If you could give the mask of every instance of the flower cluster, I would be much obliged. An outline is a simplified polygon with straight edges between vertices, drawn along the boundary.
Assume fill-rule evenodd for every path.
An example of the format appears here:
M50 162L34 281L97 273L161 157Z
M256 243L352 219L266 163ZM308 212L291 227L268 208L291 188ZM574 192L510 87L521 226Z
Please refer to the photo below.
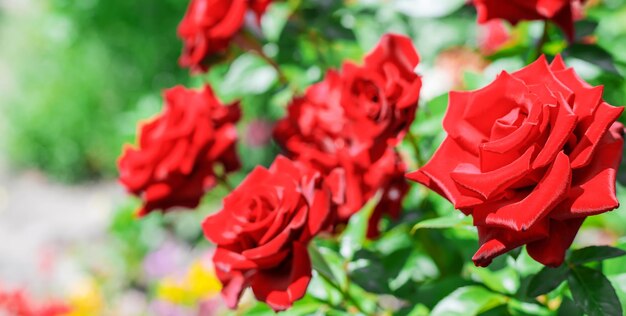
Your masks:
M187 67L196 72L202 72L207 70L206 59L213 55L225 53L232 40L240 31L245 21L246 15L250 10L260 18L272 0L192 0L185 15L178 28L178 35L184 42L184 51L178 63L183 67Z
M619 204L615 195L616 170L621 161L624 127L616 121L623 110L603 102L602 88L589 86L559 56L549 65L545 57L513 74L503 72L491 85L473 92L451 92L443 128L449 134L427 165L410 174L396 147L407 134L416 114L423 80L414 71L421 60L409 37L387 33L360 64L345 62L339 70L329 70L325 77L290 102L285 116L275 124L272 135L283 151L268 168L256 167L224 198L222 209L206 218L202 224L205 237L217 246L212 260L226 305L235 309L245 289L251 288L256 298L280 312L304 296L313 273L308 248L312 239L324 232L335 233L371 201L374 206L367 233L370 238L378 237L380 220L386 214L397 218L409 188L407 177L435 191L467 215L471 215L478 230L480 247L472 259L477 266L488 266L494 258L524 244L533 258L547 266L559 266L585 218L615 209ZM165 91L165 111L141 128L138 148L126 148L119 162L120 181L144 202L138 215L177 207L196 208L204 194L240 167L235 147L237 139L235 126L241 115L238 103L224 106L208 86L198 91L178 87ZM186 45L180 65L205 72L209 55L224 53L242 27L247 12L252 11L260 18L271 0L193 0L178 30ZM572 38L575 7L580 1L508 1L474 0L481 23L498 17L513 22L539 19L555 21ZM483 42L484 51L493 53L509 40L508 30L497 20ZM248 143L253 146L267 143L271 124L256 122ZM270 57L262 56L278 70Z
M374 50L366 58L363 66L346 63L341 72L330 71L325 79L309 88L304 96L293 101L289 107L287 117L279 121L275 129L275 137L290 158L300 161L321 173L332 189L334 202L337 206L335 225L345 222L379 192L383 193L373 215L369 231L371 238L377 234L378 220L384 211L396 216L400 211L401 201L408 188L404 180L405 166L394 147L405 135L417 110L421 79L414 71L420 59L409 38L398 35L385 35Z
M165 91L165 106L163 113L143 125L139 134L139 148L127 146L119 162L120 181L132 193L143 199L143 205L138 211L138 215L142 216L154 210L167 210L173 207L196 207L207 190L215 186L223 175L239 169L240 165L235 149L237 134L234 124L239 120L240 111L237 103L227 106L221 104L208 85L198 92L179 86Z
M543 57L529 66L512 74L504 72L491 84L481 90L470 92L452 92L443 126L448 136L429 163L408 177L439 193L467 215L471 215L477 228L481 245L473 259L477 266L487 266L497 256L525 244L531 257L545 265L558 266L562 264L565 254L586 217L615 209L619 204L615 194L616 172L621 161L624 127L617 120L624 108L611 106L602 100L603 87L592 87L578 77L572 68L567 68L559 55L550 66Z

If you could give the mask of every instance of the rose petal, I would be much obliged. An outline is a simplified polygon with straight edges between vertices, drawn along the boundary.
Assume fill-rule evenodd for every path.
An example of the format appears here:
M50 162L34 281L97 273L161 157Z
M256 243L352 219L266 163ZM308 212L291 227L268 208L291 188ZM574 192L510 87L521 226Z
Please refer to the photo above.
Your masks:
M524 231L533 226L536 222L549 214L557 204L563 200L567 195L571 179L571 171L568 158L562 151L557 156L554 163L539 184L535 187L533 191L522 200L516 203L506 204L502 207L492 210L475 208L475 218L483 216L484 212L489 212L485 217L486 225L493 225L510 228L516 231Z
M561 94L558 94L559 98L559 103L556 109L557 113L551 123L552 127L550 131L550 135L532 164L533 169L539 169L551 163L567 141L570 135L576 126L577 118Z
M259 300L265 302L275 311L280 311L285 310L292 306L293 302L303 297L310 281L312 268L308 253L306 247L297 242L293 244L292 260L279 269L258 271L251 280L251 286L255 296Z
M452 179L457 183L462 186L478 193L485 199L491 198L494 194L499 193L514 183L522 179L530 170L530 164L532 157L536 151L536 147L530 147L526 152L515 161L499 169L490 172L482 173L477 169L470 171L461 170L457 167L451 174Z
M577 233L585 219L584 217L570 220L562 221L551 220L550 225L550 235L544 239L527 244L527 250L530 256L537 261L547 266L556 267L560 266L564 260L566 251L571 245Z
M549 219L543 219L526 231L520 232L513 231L505 228L497 228L486 226L477 226L478 230L480 247L475 254L472 259L476 266L485 267L489 265L493 259L500 255L527 243L546 238L549 234Z
M593 120L581 139L577 145L572 151L570 155L572 169L576 169L581 168L589 164L600 141L603 136L609 128L617 119L620 116L624 109L623 107L614 107L603 101L596 110Z
M599 143L593 159L590 164L583 168L574 170L573 177L572 187L568 195L568 199L563 202L561 207L550 215L556 219L568 219L577 218L599 214L616 208L620 205L615 193L616 175L621 161L623 149L623 124L616 122L611 128L603 137Z
M421 169L406 176L409 179L420 183L435 191L455 205L455 208L461 209L482 203L482 200L472 192L460 186L452 179L451 174L454 169L458 164L463 163L478 164L478 159L459 146L454 140L447 138L439 148L430 161Z

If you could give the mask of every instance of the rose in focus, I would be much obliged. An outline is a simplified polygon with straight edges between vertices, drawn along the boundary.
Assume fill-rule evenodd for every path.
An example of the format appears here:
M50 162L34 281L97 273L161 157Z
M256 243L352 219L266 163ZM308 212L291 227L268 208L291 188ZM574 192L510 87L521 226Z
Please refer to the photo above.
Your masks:
M616 172L622 158L623 126L617 120L624 108L608 105L602 98L603 88L591 86L579 78L573 69L567 67L559 56L549 65L544 57L512 75L504 72L491 84L480 90L469 92L451 92L448 111L443 124L448 136L430 161L423 168L407 176L427 186L446 198L458 209L471 216L478 229L480 247L473 258L476 265L487 266L495 257L526 244L529 255L544 265L559 266L585 218L615 209L619 204L615 195Z
M203 227L206 237L218 246L213 257L217 276L223 284L222 295L230 308L235 308L244 289L250 287L258 300L265 302L276 311L285 310L304 295L311 277L312 269L307 247L311 239L326 227L331 213L330 194L323 184L319 173L304 166L279 156L269 169L258 167L252 171L242 183L224 199L223 209L204 220Z

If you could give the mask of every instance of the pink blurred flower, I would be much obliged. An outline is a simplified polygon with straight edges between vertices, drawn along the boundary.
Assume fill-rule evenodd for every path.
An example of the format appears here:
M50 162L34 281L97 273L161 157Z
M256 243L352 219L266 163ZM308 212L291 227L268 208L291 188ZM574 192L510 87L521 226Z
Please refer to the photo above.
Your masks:
M486 55L490 55L495 53L503 47L511 38L511 34L508 28L502 20L492 20L488 22L479 26L478 37L478 41L479 47L481 52Z

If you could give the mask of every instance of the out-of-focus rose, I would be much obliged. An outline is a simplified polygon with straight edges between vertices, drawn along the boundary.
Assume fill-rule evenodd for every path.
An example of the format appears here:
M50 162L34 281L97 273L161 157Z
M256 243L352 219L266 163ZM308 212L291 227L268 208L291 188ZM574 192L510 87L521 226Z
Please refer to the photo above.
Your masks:
M246 128L246 132L245 136L244 141L247 145L254 147L261 147L269 144L272 138L272 132L273 126L271 122L264 120L252 120L247 124Z
M549 20L561 27L571 41L574 37L574 20L581 15L582 4L583 0L542 0L538 1L518 0L509 0L505 1L497 0L473 0L478 12L478 23L485 23L493 19L504 19L514 24L524 20Z
M152 120L141 126L138 148L126 147L119 161L120 182L132 193L143 199L143 205L138 211L138 215L144 215L154 210L165 211L173 207L181 207L196 208L206 191L217 184L216 167L221 166L221 176L239 169L240 165L235 148L237 137L235 126L240 117L240 111L237 103L227 106L222 105L208 85L201 90L189 90L180 86L165 91L165 107L163 112Z
M59 316L68 314L72 309L66 304L58 302L52 302L40 303L36 302L23 290L7 290L0 288L0 314L26 316Z
M486 55L490 55L495 53L502 48L505 44L511 40L511 35L510 31L502 20L489 20L480 26L478 32L478 41L479 47L481 52Z
M178 28L178 35L184 42L183 54L180 58L179 62L182 67L189 67L192 71L201 72L207 70L206 58L212 55L225 53L231 41L240 31L244 23L246 14L251 10L259 17L264 13L271 0L192 0L183 19Z
M616 120L624 109L611 106L602 100L603 87L592 87L578 77L572 68L567 69L559 55L550 66L544 57L514 74L503 73L490 85L480 90L469 92L452 92L444 124L448 136L429 163L408 177L427 186L446 198L458 209L472 216L479 235L480 247L472 259L477 266L488 266L493 258L525 244L530 255L544 265L555 266L560 265L580 226L586 217L615 209L619 204L615 195L616 171L622 158L623 126Z
M213 260L217 274L223 285L222 294L228 306L232 308L236 307L244 289L250 287L258 300L265 302L276 311L287 309L297 300L304 296L311 277L312 269L307 247L310 240L326 226L330 213L330 193L322 185L319 173L279 156L269 169L258 167L252 171L244 181L224 199L224 205L222 210L208 217L202 224L206 237L217 245Z
M379 220L383 211L393 215L399 213L401 201L406 191L402 176L405 166L393 148L403 137L414 118L418 102L421 80L414 72L419 58L409 39L399 35L386 35L375 49L366 57L364 66L345 64L341 72L330 71L323 81L310 87L303 96L295 99L289 107L287 117L278 122L273 135L289 157L320 171L333 193L333 201L336 206L335 225L344 223L379 192L388 192L381 196L381 202L370 223L370 236L376 235ZM383 205L391 207L384 210Z

